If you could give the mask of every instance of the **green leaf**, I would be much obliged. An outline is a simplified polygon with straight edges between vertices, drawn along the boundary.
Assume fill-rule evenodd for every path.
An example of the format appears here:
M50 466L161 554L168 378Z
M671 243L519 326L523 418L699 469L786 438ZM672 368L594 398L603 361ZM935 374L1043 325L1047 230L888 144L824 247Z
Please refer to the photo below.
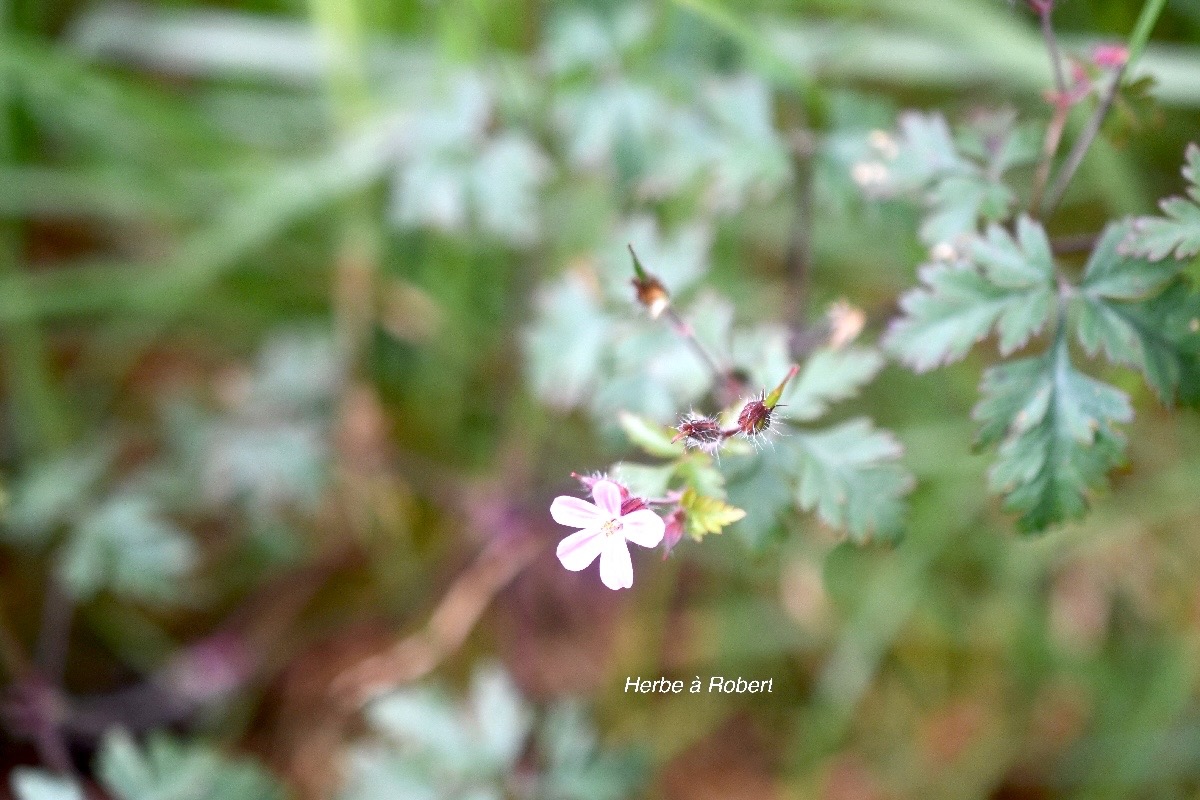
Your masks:
M829 525L848 530L853 539L860 541L876 536L889 537L899 533L904 511L903 497L913 488L913 479L896 461L902 456L903 448L890 432L874 429L870 420L859 418L825 430L801 433L796 436L800 460L798 502L804 510L816 510L819 517Z
M1144 298L1161 288L1178 273L1178 265L1172 262L1157 264L1148 260L1129 256L1122 252L1121 243L1128 238L1130 231L1129 223L1115 223L1108 226L1095 246L1086 266L1080 290L1091 297L1115 300L1135 300Z
M698 494L695 489L689 487L682 495L680 503L685 512L686 530L691 537L698 541L708 534L720 534L725 527L745 517L746 512L729 504L718 498Z
M973 171L949 176L937 183L929 194L930 213L922 223L919 233L921 240L927 244L952 243L964 235L976 233L979 220L995 222L1005 219L1016 202L1016 195L1004 184Z
M964 163L957 151L948 125L942 115L907 112L898 119L899 137L895 154L887 164L889 190L902 192L920 188L936 177L962 168Z
M596 383L605 347L610 335L611 322L602 312L592 287L583 272L572 272L539 293L536 304L538 311L536 321L525 337L526 363L530 382L536 394L550 406L568 410L581 405Z
M61 577L74 596L86 600L105 587L124 596L161 602L178 602L182 597L179 582L193 567L198 559L197 547L186 533L163 516L153 502L147 498L130 495L114 497L85 516L66 545L59 564Z
M1120 301L1089 293L1081 293L1074 303L1076 336L1091 356L1102 350L1111 361L1139 368L1164 404L1173 403L1178 392L1183 403L1194 404L1200 400L1196 387L1200 377L1200 296L1185 279L1178 278L1156 297L1140 301Z
M676 467L675 463L658 466L651 466L628 462L619 462L612 467L609 473L614 480L627 487L633 495L645 498L663 497Z
M706 453L698 451L692 451L676 462L675 470L684 487L692 488L701 495L722 498L726 496L724 475L714 464L712 456Z
M626 220L610 237L610 246L604 249L599 260L606 292L615 300L628 304L634 302L634 293L630 286L630 256L628 246L632 246L645 270L660 280L674 299L704 276L707 270L712 241L712 232L705 224L695 223L664 231L654 216L639 215Z
M116 730L107 734L102 741L97 759L96 771L103 786L119 800L283 800L283 789L268 772L250 760L227 758L205 745L183 743L162 734L151 735L141 749L125 731Z
M472 675L471 710L477 731L482 760L505 770L511 769L520 755L532 728L532 712L509 675L498 665L493 663L478 667Z
M1122 244L1129 253L1157 261L1171 255L1180 260L1192 257L1200 252L1200 147L1193 143L1188 146L1186 153L1186 164L1182 171L1190 185L1187 190L1188 198L1174 197L1163 200L1160 204L1164 216L1138 218L1133 224L1131 233Z
M990 225L985 236L974 240L969 249L972 261L979 266L991 283L1002 288L1022 290L1054 284L1055 268L1050 244L1042 226L1025 215L1021 215L1016 222L1016 239L998 224Z
M1119 462L1125 442L1115 424L1131 421L1133 414L1128 397L1117 389L1078 372L1071 363L1066 338L1060 334L1053 348L1043 355L993 367L984 374L981 390L983 396L973 415L982 424L978 441L982 447L1000 442L997 460L990 473L991 488L1006 495L1005 509L1021 513L1018 526L1024 532L1040 531L1053 524L1078 518L1086 511L1088 494L1103 485L1106 472Z
M10 783L15 800L85 800L83 792L79 785L70 778L52 773L45 770L26 767L15 767L10 776Z
M999 332L1001 353L1007 354L1017 350L1044 327L1054 306L1053 283L1046 281L1019 288L1004 288L993 283L970 265L960 264L928 264L919 273L924 286L901 297L900 304L904 316L894 321L884 339L885 347L916 371L921 372L959 360L996 325Z
M796 466L795 451L789 447L774 447L744 457L727 459L722 462L729 475L728 498L732 505L747 509L747 515L734 526L733 530L752 548L760 548L766 544L771 534L778 529L783 516L794 508L796 501Z
M638 446L651 455L663 458L673 458L683 455L685 449L682 443L673 443L674 430L629 412L621 411L618 418L620 425L632 443Z
M789 418L806 421L818 418L834 403L855 396L862 387L871 381L883 366L884 360L875 349L862 347L851 347L838 350L826 348L815 351L805 363L799 375L784 393L783 415Z
M12 539L33 543L45 541L57 526L72 520L90 501L93 491L111 465L116 453L112 447L102 445L78 450L58 458L34 466L12 486L6 526L0 532L7 531Z

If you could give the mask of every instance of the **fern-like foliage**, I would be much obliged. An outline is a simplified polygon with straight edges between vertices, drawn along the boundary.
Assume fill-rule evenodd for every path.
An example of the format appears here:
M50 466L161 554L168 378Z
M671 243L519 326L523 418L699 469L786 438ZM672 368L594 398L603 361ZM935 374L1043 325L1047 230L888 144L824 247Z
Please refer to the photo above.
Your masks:
M1126 441L1120 427L1134 419L1132 400L1120 390L1082 372L1070 346L1076 340L1088 356L1103 355L1109 362L1138 369L1163 403L1196 403L1200 389L1200 297L1181 273L1179 260L1200 250L1200 188L1200 149L1192 146L1184 173L1191 184L1188 201L1177 197L1163 204L1169 216L1109 224L1097 239L1078 281L1056 261L1042 223L1021 214L1006 227L997 220L983 230L962 235L950 246L934 247L934 259L919 270L922 285L900 298L901 316L893 321L883 342L887 351L919 373L962 359L977 344L993 336L1002 358L1036 347L1040 336L1050 339L1032 355L995 365L985 372L974 417L981 425L977 445L998 448L989 479L992 490L1004 496L1004 508L1019 514L1018 528L1031 533L1082 516L1092 495L1105 485L1107 473L1122 460ZM938 118L903 117L893 162L899 175L921 178L910 182L921 186L967 161Z

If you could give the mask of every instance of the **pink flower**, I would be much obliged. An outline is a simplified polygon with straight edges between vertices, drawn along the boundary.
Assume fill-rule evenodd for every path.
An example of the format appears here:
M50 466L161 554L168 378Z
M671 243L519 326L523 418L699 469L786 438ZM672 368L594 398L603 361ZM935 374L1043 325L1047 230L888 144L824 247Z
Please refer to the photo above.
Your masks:
M581 529L561 540L557 549L557 556L565 568L572 571L582 571L600 556L600 579L610 590L632 587L632 562L627 542L631 541L643 547L654 548L663 540L665 524L657 514L648 508L641 508L622 515L622 492L616 483L606 480L597 480L591 489L596 504L571 496L559 496L553 502L550 509L552 518L561 525Z
M1092 52L1093 63L1102 68L1114 69L1125 65L1129 57L1129 51L1126 46L1119 44L1103 44L1095 47Z

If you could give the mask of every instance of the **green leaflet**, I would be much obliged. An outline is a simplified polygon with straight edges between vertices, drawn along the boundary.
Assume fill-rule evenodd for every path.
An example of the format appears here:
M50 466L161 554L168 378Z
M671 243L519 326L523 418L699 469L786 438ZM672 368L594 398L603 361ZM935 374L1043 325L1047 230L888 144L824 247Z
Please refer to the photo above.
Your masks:
M1015 126L1013 116L1002 114L985 117L959 131L955 137L941 114L906 113L900 117L898 136L893 140L880 140L874 144L884 158L878 176L867 179L866 189L882 195L920 192L929 210L919 230L920 239L928 245L951 244L977 232L980 221L995 223L1008 218L1017 201L1016 194L1000 179L1009 168L1035 160L1038 149L1033 143L1030 129Z
M539 397L551 407L570 408L580 404L593 389L598 376L611 322L603 312L592 288L583 274L569 273L559 281L542 289L537 299L538 321L525 335L525 349L528 380Z
M717 498L698 494L694 488L689 487L682 495L680 502L685 512L687 534L698 541L708 534L720 534L725 527L744 518L747 514L743 509L735 507Z
M732 505L749 510L746 517L737 523L734 530L750 548L758 550L764 547L772 533L780 528L780 522L796 503L796 457L791 447L768 447L757 453L724 461L730 474L728 496Z
M1117 389L1078 372L1071 363L1066 336L1061 331L1052 349L1042 355L993 367L985 373L981 387L982 397L973 414L982 425L977 443L984 447L1000 442L997 460L990 473L991 488L1006 495L1005 508L1022 514L1017 525L1024 532L1040 531L1051 525L1080 517L1087 508L1087 494L1103 485L1105 473L1120 461L1125 439L1114 426L1132 420L1133 413L1128 397Z
M1148 300L1131 302L1114 301L1086 294L1080 295L1075 323L1077 338L1090 355L1102 350L1111 361L1139 368L1164 404L1170 404L1178 400L1191 406L1200 401L1200 298L1189 282L1181 278L1173 282L1160 294Z
M1002 288L1018 290L1053 284L1055 273L1054 262L1049 241L1042 226L1024 214L1017 219L1015 238L999 225L995 224L990 225L985 236L976 238L969 246L970 259L980 268L991 283Z
M1012 190L998 180L990 179L981 173L972 172L948 177L936 183L929 194L930 212L920 226L919 235L923 242L935 245L942 242L953 242L965 234L975 233L979 219L994 223L1006 218L1017 199Z
M74 520L110 467L116 456L115 449L109 444L101 443L93 446L76 448L63 456L35 466L12 485L4 527L0 529L0 536L29 543L42 543L53 535L55 527Z
M161 733L151 735L141 747L125 731L115 730L105 735L97 757L96 772L102 785L118 800L139 800L186 797L196 800L282 800L286 792L268 772L251 760L227 758L208 746L197 744L186 744Z
M1186 259L1200 253L1200 147L1193 143L1188 146L1185 157L1186 163L1182 173L1190 185L1187 189L1188 198L1178 197L1167 198L1160 203L1164 216L1154 217L1143 217L1136 220L1129 235L1122 244L1129 253L1157 261L1172 255L1177 259Z
M637 415L622 411L618 416L619 423L631 442L651 455L663 458L671 458L683 455L685 447L680 443L673 442L674 430Z
M966 264L932 264L922 268L920 275L924 287L911 291L902 297L900 303L904 316L893 322L884 340L885 347L916 371L923 372L961 359L974 344L986 337L994 326L998 332L1001 352L1006 355L1025 345L1031 337L1043 329L1053 308L1054 288L1051 280L1021 288L1002 288L990 282L983 274Z
M1080 290L1087 295L1112 300L1134 300L1143 299L1162 287L1179 272L1179 265L1170 262L1157 264L1145 259L1129 256L1122 252L1121 244L1129 237L1130 229L1129 223L1115 223L1108 226L1095 246L1086 266Z
M909 112L901 115L898 122L899 140L896 153L888 164L889 189L898 192L910 191L921 188L934 178L965 168L966 164L957 152L949 126L941 114L922 114L915 112Z
M1102 350L1109 360L1138 368L1163 402L1172 404L1178 392L1186 403L1198 400L1195 387L1200 380L1200 296L1193 292L1188 281L1176 277L1179 265L1173 261L1158 263L1121 255L1119 246L1128 236L1128 224L1109 226L1089 261L1079 292L1071 300L1076 337L1091 356Z
M801 372L784 394L784 404L780 406L784 416L794 419L808 421L821 417L832 403L853 397L863 386L871 381L883 366L883 359L875 349L861 347L853 347L840 350L825 348L814 352L806 361Z
M886 348L919 373L961 359L975 343L986 337L993 327L998 331L1001 354L1007 355L1024 346L1029 338L1042 330L1054 307L1055 269L1049 243L1042 226L1023 215L1017 221L1015 238L997 224L990 226L985 236L973 237L965 247L971 263L934 264L924 267L919 274L924 286L908 293L899 301L904 316L893 323L884 341Z
M198 549L189 535L166 517L154 500L133 494L114 496L84 516L73 535L65 545L59 564L59 573L65 585L76 598L88 599L104 588L131 598L155 601L165 605L179 602L184 598L179 583L193 568L199 559Z
M854 540L861 541L877 536L890 539L901 529L904 506L902 498L913 488L913 478L896 462L901 456L904 448L889 432L875 429L869 419L860 418L820 431L805 431L796 435L799 458L799 474L798 503L806 510L815 510L820 518L829 525L847 529Z
M79 784L72 778L59 775L47 770L28 767L18 767L12 770L9 780L15 800L85 800L85 796Z
M475 669L467 696L454 696L437 686L419 685L402 688L376 699L365 708L366 730L341 759L342 784L337 796L343 800L375 800L380 797L413 800L520 797L617 800L634 795L642 778L630 752L601 749L591 719L575 703L557 703L538 714L507 673L497 665L485 664ZM530 763L536 758L536 770L530 770L527 787L515 796L509 791L518 762Z

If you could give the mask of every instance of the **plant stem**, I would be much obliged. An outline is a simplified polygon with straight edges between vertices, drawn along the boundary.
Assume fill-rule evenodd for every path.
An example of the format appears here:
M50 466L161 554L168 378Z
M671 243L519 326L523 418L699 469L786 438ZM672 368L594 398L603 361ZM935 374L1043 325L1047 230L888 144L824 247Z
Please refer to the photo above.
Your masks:
M75 608L73 598L61 585L57 577L51 574L47 581L35 658L39 674L56 685L61 682L65 666Z
M1044 215L1050 214L1061 200L1071 179L1091 146L1114 102L1126 74L1143 52L1153 29L1165 5L1165 0L1145 0L1128 42L1128 58L1117 71L1100 104L1077 140L1059 174L1047 199Z
M1132 67L1142 54L1152 31L1161 13L1165 6L1166 0L1147 0L1144 4L1129 39L1127 47L1129 52L1127 66Z
M1067 93L1067 87L1060 51L1051 20L1053 4L1046 4L1040 13L1041 28L1050 59L1056 92L1061 97Z
M802 127L795 130L791 137L791 153L795 187L794 212L786 261L785 303L784 308L785 319L791 320L790 348L794 354L801 349L799 345L809 331L806 312L808 307L813 257L812 252L813 226L813 199L814 179L812 159L816 148L815 136L811 130Z
M1114 102L1126 72L1128 62L1117 70L1098 107L1089 119L1062 166L1046 199L1045 206L1040 210L1044 217L1052 213L1062 199L1068 185L1087 153L1099 132L1106 117Z
M1058 151L1069 113L1069 106L1061 102L1056 104L1055 110L1047 129L1042 152L1036 172L1029 207L1032 214L1038 215L1050 174L1054 157Z

